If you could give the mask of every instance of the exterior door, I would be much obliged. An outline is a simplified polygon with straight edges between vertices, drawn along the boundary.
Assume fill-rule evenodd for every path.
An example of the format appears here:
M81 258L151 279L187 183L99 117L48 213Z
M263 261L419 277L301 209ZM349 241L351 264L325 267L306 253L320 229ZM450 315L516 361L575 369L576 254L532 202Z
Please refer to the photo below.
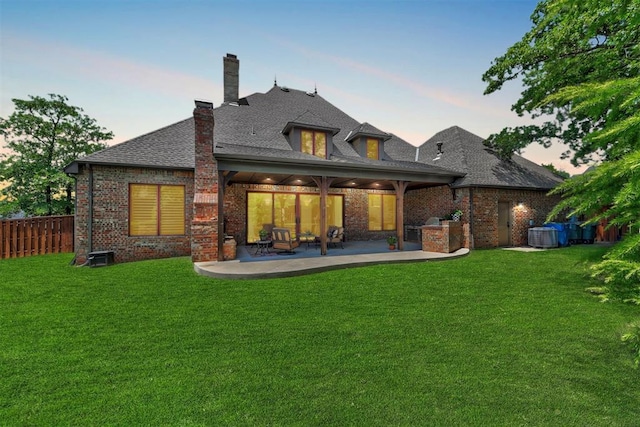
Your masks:
M292 239L295 239L298 233L297 225L298 221L297 208L296 204L297 198L296 194L284 193L276 193L273 195L274 203L273 201L274 211L274 223L275 227L286 228L290 230Z
M511 202L498 202L498 246L507 246L511 245Z
M278 227L288 228L295 239L298 234L309 232L316 235L320 235L320 196L315 194L276 193L267 192L247 192L247 234L246 239L247 243L253 243L259 239L259 231L267 224L272 224ZM339 227L343 227L343 208L344 204L342 195L329 195L327 199L327 226L333 225Z

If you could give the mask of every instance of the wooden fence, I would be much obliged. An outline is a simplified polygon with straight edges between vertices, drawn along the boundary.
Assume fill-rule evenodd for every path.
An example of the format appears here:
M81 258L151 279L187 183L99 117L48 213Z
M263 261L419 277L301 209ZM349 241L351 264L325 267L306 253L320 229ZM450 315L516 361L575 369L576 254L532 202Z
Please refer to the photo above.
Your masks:
M0 259L22 257L43 254L69 252L73 252L74 215L66 216L37 217L31 218L0 220Z

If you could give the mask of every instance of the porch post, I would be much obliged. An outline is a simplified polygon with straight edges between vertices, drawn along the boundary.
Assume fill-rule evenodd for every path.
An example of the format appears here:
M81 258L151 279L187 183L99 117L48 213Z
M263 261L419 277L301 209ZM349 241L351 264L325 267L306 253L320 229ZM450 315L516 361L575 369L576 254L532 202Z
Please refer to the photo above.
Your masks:
M398 250L402 251L404 248L404 194L409 183L405 181L391 181L394 188L396 192L396 228L398 240Z
M314 181L318 187L320 191L320 229L321 255L327 255L327 228L326 205L328 190L334 178L329 178L325 176L319 177L311 177Z
M224 194L226 185L226 181L225 176L223 171L218 170L218 207L217 230L217 245L218 251L217 256L217 260L221 262L224 261L224 243L225 239L224 226Z

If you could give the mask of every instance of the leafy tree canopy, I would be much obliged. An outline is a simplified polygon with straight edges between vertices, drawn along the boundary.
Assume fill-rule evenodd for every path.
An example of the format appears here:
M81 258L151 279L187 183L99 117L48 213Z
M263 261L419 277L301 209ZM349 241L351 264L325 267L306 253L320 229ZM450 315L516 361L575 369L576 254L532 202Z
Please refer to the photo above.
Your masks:
M551 163L548 164L542 164L540 165L544 167L556 175L564 179L570 178L570 174L564 170L558 169Z
M637 97L637 77L640 73L640 2L636 0L543 0L537 6L531 17L533 27L501 57L495 59L482 78L487 84L485 94L496 92L508 81L520 78L525 88L512 109L520 115L528 113L534 118L547 119L543 123L504 129L499 133L489 137L488 144L506 158L533 142L538 142L547 148L555 139L566 143L573 152L572 162L576 165L587 163L595 158L618 159L623 154L638 147L638 128L632 132L626 131L616 139L603 137L598 138L586 136L601 131L613 123L619 123L631 117L639 107L633 101L624 105L620 99L627 98L635 89ZM598 100L577 99L566 91L555 97L561 89L586 84L580 90L596 87L604 90ZM586 102L591 103L575 109L575 103ZM570 156L568 151L563 157Z
M30 95L28 100L13 99L15 110L7 119L0 118L0 131L11 153L0 156L0 181L7 181L8 185L0 191L6 197L0 201L0 216L22 211L28 215L45 215L68 214L73 212L72 192L74 183L63 171L63 167L79 157L89 154L105 147L105 142L113 138L113 134L98 125L94 119L84 114L81 108L68 105L68 97L49 93L48 98Z

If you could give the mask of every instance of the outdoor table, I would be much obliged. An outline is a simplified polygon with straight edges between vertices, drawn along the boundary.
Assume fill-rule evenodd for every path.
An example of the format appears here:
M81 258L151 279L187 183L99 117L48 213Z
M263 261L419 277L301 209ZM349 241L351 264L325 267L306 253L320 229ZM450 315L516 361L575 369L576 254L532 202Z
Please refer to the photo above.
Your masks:
M312 242L317 245L317 237L312 233L310 232L300 233L300 241L302 242L306 242L306 249L310 248L309 247L309 243Z
M255 242L257 246L256 251L254 255L259 255L257 254L263 255L268 254L270 253L269 248L269 246L271 242L270 240L259 240Z

